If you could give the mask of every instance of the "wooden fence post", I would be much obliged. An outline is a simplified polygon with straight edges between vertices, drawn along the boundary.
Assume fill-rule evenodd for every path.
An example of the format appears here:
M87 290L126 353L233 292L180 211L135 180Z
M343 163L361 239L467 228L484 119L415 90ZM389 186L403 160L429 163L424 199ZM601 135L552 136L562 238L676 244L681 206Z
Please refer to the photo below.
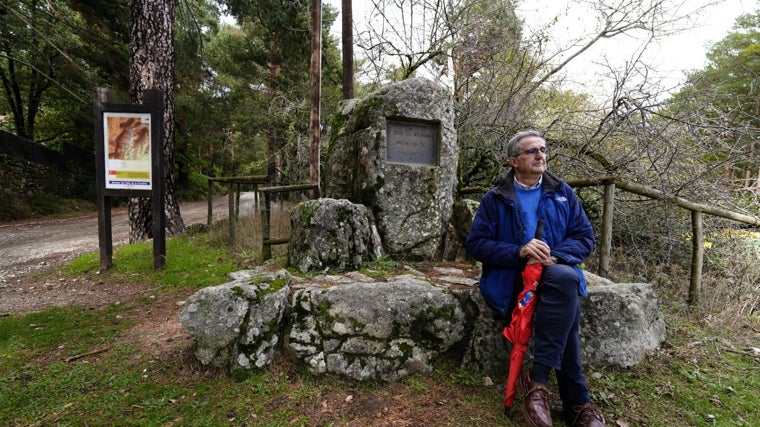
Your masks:
M601 277L608 278L609 274L612 240L613 217L615 190L616 186L614 182L610 182L605 185L603 208L603 216L602 221L603 225L601 235L601 246L599 250L600 262L599 261L598 273Z
M283 193L309 191L312 196L316 193L318 198L319 185L311 183L309 184L297 184L284 186L268 187L263 187L258 189L264 196L264 203L260 209L262 230L262 260L266 260L271 258L271 246L289 243L291 237L276 238L272 239L270 230L271 224L270 209L271 199L271 194L278 193Z
M235 225L236 221L235 210L235 201L234 182L230 181L228 188L228 210L229 232L229 240L231 244L235 244Z
M239 182L237 182L235 188L236 188L235 215L235 219L237 220L239 219L240 205L240 198L241 188L242 184Z
M270 192L264 192L264 199L263 204L261 207L262 240L262 260L267 260L271 258L271 246L269 245L270 235L270 207L271 199Z
M210 226L212 223L213 203L212 205L213 187L213 182L209 178L208 183L208 191L207 220L207 226Z
M699 211L691 211L693 236L692 237L692 253L691 272L689 293L688 298L688 302L690 306L695 306L699 305L701 289L703 259L704 251L703 234L702 213Z

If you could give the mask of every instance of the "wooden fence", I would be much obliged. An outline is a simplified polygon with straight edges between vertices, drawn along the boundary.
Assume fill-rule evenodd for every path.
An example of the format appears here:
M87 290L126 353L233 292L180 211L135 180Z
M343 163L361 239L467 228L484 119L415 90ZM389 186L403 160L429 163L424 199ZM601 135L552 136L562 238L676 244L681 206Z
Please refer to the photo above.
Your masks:
M241 188L245 186L256 194L255 204L259 204L258 195L258 189L259 185L269 183L269 178L265 175L256 175L254 176L222 177L208 177L208 196L207 200L208 204L207 225L211 225L212 221L213 207L212 203L213 189L213 182L224 183L228 185L229 213L229 226L230 242L234 244L236 231L235 232L236 221L239 216L240 196Z
M271 205L272 195L279 193L310 191L312 198L318 197L320 187L316 184L302 184L266 187L259 187L259 185L270 183L267 175L255 175L253 176L221 177L208 177L208 206L207 225L211 225L213 210L212 198L213 194L213 182L228 184L229 214L229 242L234 245L236 238L236 222L239 216L240 200L240 193L243 186L247 186L247 191L253 191L255 195L254 204L259 206L262 230L262 260L271 259L271 246L289 243L290 237L270 238ZM259 199L260 193L264 198L263 204Z
M690 281L688 300L689 305L698 305L701 288L704 251L702 214L704 213L736 221L755 226L760 226L760 218L742 214L716 207L693 202L661 191L656 189L638 184L627 182L617 177L608 176L595 178L571 179L565 180L570 186L578 188L593 186L604 186L604 194L602 224L602 229L599 248L600 259L599 263L598 274L603 277L608 277L611 251L614 199L615 189L620 189L635 194L658 200L664 200L691 212L692 228L692 255Z
M271 238L270 233L270 223L271 213L270 208L272 195L279 193L310 191L311 197L315 198L319 197L319 188L318 184L295 184L297 185L278 186L258 188L264 196L264 202L261 206L260 210L262 229L262 260L266 260L271 258L271 246L281 244L286 244L290 241L290 237Z

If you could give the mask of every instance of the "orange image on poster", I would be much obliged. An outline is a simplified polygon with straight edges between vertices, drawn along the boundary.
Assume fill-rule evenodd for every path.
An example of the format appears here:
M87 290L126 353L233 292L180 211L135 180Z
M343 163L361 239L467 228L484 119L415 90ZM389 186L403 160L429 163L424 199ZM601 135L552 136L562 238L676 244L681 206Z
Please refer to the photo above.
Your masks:
M141 117L129 117L117 116L107 118L108 134L108 158L116 160L149 160L151 155L150 146L150 123L145 123Z

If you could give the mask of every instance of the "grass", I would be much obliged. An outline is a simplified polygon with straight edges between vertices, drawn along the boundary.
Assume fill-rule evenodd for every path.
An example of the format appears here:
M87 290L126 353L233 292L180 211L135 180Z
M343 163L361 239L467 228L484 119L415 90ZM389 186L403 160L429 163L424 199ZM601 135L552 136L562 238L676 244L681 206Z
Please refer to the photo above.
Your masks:
M101 309L68 307L0 318L0 425L17 426L53 425L176 426L240 425L273 426L354 426L379 425L506 426L521 425L517 420L502 416L503 377L493 374L494 386L483 385L484 372L466 372L449 365L438 366L431 375L409 378L396 384L350 383L330 377L314 377L281 357L266 371L255 371L244 378L234 378L223 371L202 368L191 356L189 342L180 342L156 352L140 343L140 324L152 316L158 324L162 296L171 300L177 292L188 294L201 287L227 282L227 272L251 267L256 245L245 238L231 250L222 249L224 223L208 233L167 240L167 268L155 272L152 267L152 246L146 243L117 247L113 269L99 273L98 253L88 254L61 268L72 276L97 275L104 281L138 282L153 289L156 299L136 299ZM756 312L730 316L725 306L697 314L683 305L683 296L660 290L668 327L668 337L661 349L630 369L587 369L587 374L592 395L607 416L608 426L760 426L760 357L751 349L758 346L759 319ZM370 271L401 269L401 265L386 259L370 266ZM554 395L553 414L559 421L559 402Z
M110 278L116 280L127 280L135 276L140 276L140 280L159 288L199 288L222 283L228 280L227 274L242 268L224 250L208 245L201 236L194 239L187 236L167 239L165 269L153 270L153 255L152 242L142 242L120 247L113 257L113 266L108 272ZM99 252L85 254L63 267L64 272L72 276L94 272L100 269Z

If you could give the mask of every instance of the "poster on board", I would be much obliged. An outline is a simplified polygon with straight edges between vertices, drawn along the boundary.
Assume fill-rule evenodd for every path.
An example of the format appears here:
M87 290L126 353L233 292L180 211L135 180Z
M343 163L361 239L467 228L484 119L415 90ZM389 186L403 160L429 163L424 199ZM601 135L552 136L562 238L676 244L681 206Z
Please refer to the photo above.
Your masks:
M106 155L105 162L105 189L152 190L151 133L151 113L104 112L104 146Z

